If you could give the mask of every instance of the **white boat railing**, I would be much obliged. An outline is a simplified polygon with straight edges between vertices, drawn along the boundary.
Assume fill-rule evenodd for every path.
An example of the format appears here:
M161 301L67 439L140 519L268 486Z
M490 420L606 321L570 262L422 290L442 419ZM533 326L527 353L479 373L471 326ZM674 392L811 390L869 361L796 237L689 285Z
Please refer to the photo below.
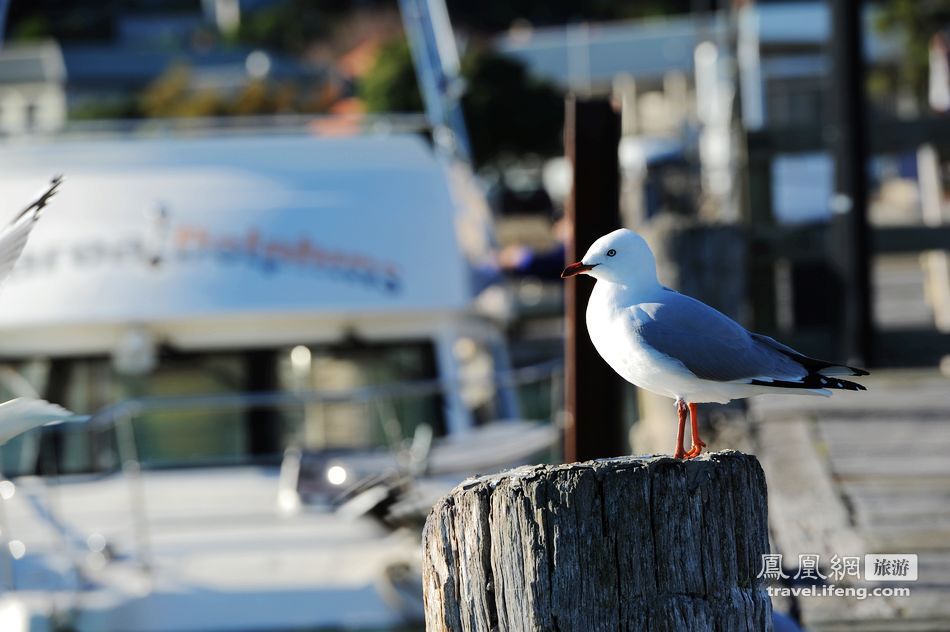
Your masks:
M89 416L78 416L72 420L90 431L115 430L116 452L122 472L128 482L130 510L136 552L133 559L149 577L153 568L151 537L147 516L147 500L143 476L143 463L135 431L135 418L147 413L196 410L235 411L263 408L351 403L384 405L400 399L443 395L451 389L477 384L484 384L487 380L463 380L451 381L433 379L388 384L338 391L319 390L154 397L129 400L110 405ZM550 420L555 420L563 404L563 362L552 361L494 374L488 378L496 389L513 389L550 381L549 403ZM395 411L391 406L379 411L378 418L390 449L411 451L413 447L401 445L408 437L396 437L392 427ZM411 476L414 468L406 458L406 474ZM402 430L396 419L396 430Z
M451 389L485 382L487 380L471 379L452 380L431 379L384 384L345 390L302 390L178 396L160 396L126 400L106 407L88 417L87 423L93 428L98 429L113 425L124 417L140 415L148 412L196 409L238 410L249 408L289 406L304 404L367 403L379 400L444 395ZM504 372L498 372L491 376L491 385L501 388L514 388L551 379L554 386L562 373L563 364L560 360L541 363Z

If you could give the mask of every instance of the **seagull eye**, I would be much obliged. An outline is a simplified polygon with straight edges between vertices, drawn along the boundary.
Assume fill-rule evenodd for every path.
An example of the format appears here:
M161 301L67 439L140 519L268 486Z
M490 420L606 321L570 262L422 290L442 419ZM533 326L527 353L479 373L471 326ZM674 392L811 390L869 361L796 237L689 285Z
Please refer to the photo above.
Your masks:
M616 250L614 249L609 249L606 254L608 257L612 257L616 255Z

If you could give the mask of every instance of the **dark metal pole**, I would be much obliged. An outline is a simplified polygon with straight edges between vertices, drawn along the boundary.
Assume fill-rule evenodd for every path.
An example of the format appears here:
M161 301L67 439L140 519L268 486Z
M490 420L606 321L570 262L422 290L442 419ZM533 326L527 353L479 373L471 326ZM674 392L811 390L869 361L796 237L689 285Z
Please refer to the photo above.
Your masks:
M868 160L867 115L862 37L861 0L830 0L832 25L829 44L832 64L829 94L831 105L828 134L835 160L835 194L831 202L833 214L831 225L831 259L839 280L842 299L839 326L840 348L843 357L860 364L873 363L873 328L871 304L869 232L867 217L868 184L867 171Z
M622 410L623 381L599 356L590 341L586 327L586 308L594 282L586 276L567 279L565 299L567 315L566 331L566 406L565 457L568 462L621 455L627 453ZM580 99L570 95L566 102L565 147L567 156L572 164L573 184L566 206L566 215L572 230L572 238L568 240L567 255L570 262L579 260L593 241L620 226L619 205L620 188L618 154L620 135L620 118L607 99Z
M0 0L0 48L2 48L3 44L6 25L6 19L7 13L9 6L9 0Z

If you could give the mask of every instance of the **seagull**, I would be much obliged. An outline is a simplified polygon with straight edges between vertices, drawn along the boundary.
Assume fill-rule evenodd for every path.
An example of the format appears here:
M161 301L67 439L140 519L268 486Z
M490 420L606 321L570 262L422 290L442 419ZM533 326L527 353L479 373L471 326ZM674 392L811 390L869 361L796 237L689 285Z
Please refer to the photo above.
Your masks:
M674 399L679 422L674 458L689 459L698 456L706 445L699 436L696 405L707 402L725 403L732 400L770 393L790 393L828 396L835 390L864 391L865 386L838 377L869 375L865 370L809 357L767 336L750 332L733 320L706 304L661 285L658 280L654 255L643 238L632 230L618 229L596 240L581 260L566 267L561 275L563 279L584 273L597 279L586 312L588 333L594 346L605 361L622 377L640 388ZM684 451L683 442L687 410L691 421L691 449Z
M0 285L9 276L26 245L30 234L42 211L57 191L62 181L62 176L56 176L39 196L15 216L11 222L0 231ZM60 422L74 415L72 412L58 405L33 397L21 397L0 404L0 445L29 430L50 423Z

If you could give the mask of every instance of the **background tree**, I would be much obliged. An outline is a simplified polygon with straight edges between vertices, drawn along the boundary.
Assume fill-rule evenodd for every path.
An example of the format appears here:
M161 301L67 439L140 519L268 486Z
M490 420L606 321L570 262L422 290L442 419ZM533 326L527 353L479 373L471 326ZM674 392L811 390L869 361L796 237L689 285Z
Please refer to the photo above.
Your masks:
M486 49L474 49L462 61L462 72L469 86L462 99L464 114L469 128L475 162L479 165L509 156L535 154L547 157L561 153L563 149L563 126L564 98L562 93L551 84L530 75L520 62Z
M463 109L470 134L475 162L480 167L504 157L531 154L551 156L562 151L563 94L550 84L530 76L521 63L486 49L474 47L462 59L462 74L466 81L466 90L462 100ZM409 47L404 39L397 39L381 47L375 65L360 81L358 92L370 112L394 112L421 111L423 107L413 68Z
M389 41L381 46L372 69L359 81L357 91L360 98L370 112L417 112L424 110L408 43L404 38Z
M876 27L883 32L895 32L902 37L902 52L900 62L901 75L898 86L889 85L879 75L875 80L881 84L877 91L890 90L901 86L908 89L916 96L920 103L927 103L929 63L929 50L933 36L940 31L950 27L950 0L886 0L880 4Z

